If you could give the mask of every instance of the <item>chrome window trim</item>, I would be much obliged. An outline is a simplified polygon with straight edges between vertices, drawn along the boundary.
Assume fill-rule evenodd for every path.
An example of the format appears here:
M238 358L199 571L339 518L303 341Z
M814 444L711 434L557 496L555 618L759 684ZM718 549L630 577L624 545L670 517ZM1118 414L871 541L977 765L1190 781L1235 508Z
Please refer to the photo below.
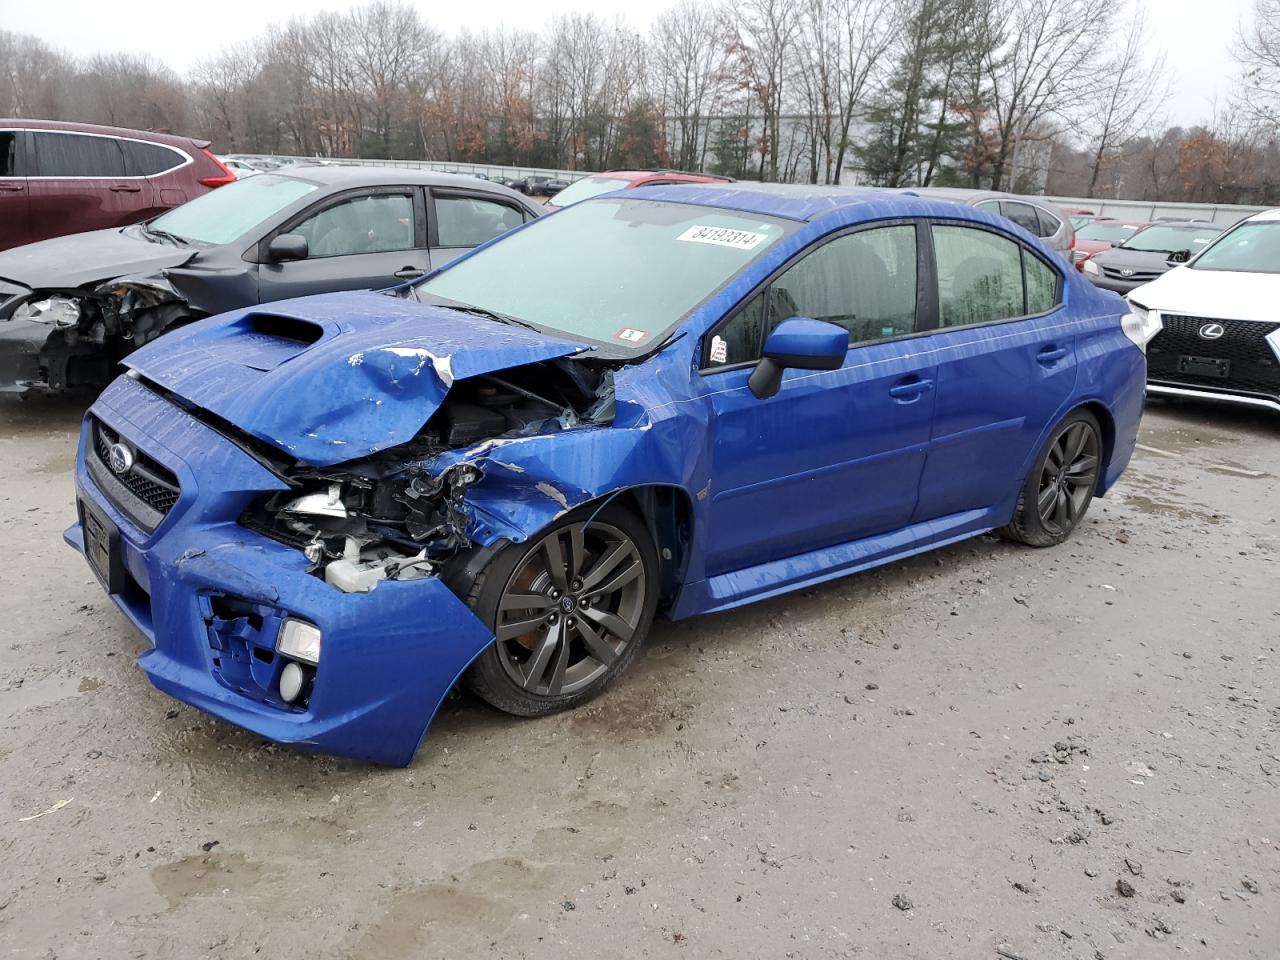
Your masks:
M183 158L182 162L157 173L149 175L95 176L30 176L23 178L29 181L40 181L127 180L134 181L149 180L164 176L193 164L194 158L181 148L168 144L126 136L66 130L53 130L34 128L11 128L16 132L27 132L33 134L51 134L92 137L125 141L159 147L169 150ZM30 162L35 163L34 155Z

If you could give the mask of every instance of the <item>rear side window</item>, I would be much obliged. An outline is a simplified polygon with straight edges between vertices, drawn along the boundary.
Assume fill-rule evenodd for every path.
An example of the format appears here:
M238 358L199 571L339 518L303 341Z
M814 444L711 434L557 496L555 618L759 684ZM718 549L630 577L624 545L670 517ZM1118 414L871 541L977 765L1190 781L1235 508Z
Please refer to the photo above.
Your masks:
M1037 215L1036 208L1029 204L1013 201L1002 201L1002 209L1004 216L1035 236L1040 236L1040 226Z
M997 322L1048 312L1060 302L1058 275L1053 269L1013 240L985 230L959 226L935 225L933 229L941 327L958 327Z
M34 135L35 149L35 175L41 177L111 178L119 178L126 175L121 142L117 138L74 134L53 133L36 131Z
M125 157L126 171L129 176L154 176L173 169L186 163L187 157L175 150L159 144L135 141L120 141Z
M440 247L475 247L525 222L523 214L512 207L502 203L471 197L457 197L437 196L434 201L437 221L438 242Z
M9 178L16 176L16 165L17 133L10 131L0 131L0 177Z
M1049 238L1055 235L1061 225L1061 221L1052 214L1040 207L1035 208L1040 227L1037 235L1043 238Z

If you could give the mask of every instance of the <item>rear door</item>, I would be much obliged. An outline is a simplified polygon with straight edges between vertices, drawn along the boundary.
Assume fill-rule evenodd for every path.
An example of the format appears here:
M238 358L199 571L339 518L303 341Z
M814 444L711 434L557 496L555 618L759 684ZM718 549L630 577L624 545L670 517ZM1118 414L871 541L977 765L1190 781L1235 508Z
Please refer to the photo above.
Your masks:
M174 172L191 165L193 161L188 154L172 146L142 140L122 139L121 144L125 157L126 173L141 185L147 208L144 220L191 199L183 187L182 179L173 176Z
M146 215L149 198L143 194L144 186L138 179L127 176L121 140L110 136L42 130L30 131L31 162L28 186L32 239L40 239L135 223Z
M1063 305L1064 263L1048 260L1008 234L976 223L934 222L929 231L936 269L937 312L930 343L937 366L937 393L931 443L923 473L914 521L927 521L967 511L1006 507L1016 495L1032 452L1074 390L1077 375L1076 326Z
M25 133L20 130L0 130L0 250L29 242L28 218L29 210L27 181L24 175L25 145Z
M916 223L904 222L854 230L812 247L773 278L707 336L702 374L713 407L713 464L706 545L708 574L714 576L906 526L914 509L932 421L934 369L915 334L922 275ZM769 329L791 316L806 316L846 326L851 342L843 367L833 371L787 370L777 396L758 399L746 385Z
M384 288L425 273L429 267L423 194L420 188L409 185L352 190L320 201L273 232L260 244L259 291L261 303L340 290ZM273 236L296 233L308 239L309 256L303 260L275 264L265 257L266 248Z
M533 216L525 209L502 198L480 192L434 189L430 190L432 214L430 224L431 268L435 269L479 245L520 225Z

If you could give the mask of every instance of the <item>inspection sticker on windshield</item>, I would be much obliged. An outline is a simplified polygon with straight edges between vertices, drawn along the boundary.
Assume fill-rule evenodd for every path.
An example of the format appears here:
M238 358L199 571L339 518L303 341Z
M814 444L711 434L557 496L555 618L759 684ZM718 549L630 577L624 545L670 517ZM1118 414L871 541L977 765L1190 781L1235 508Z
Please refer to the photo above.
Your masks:
M637 343L643 340L648 336L648 332L631 328L624 328L615 333L615 338L621 340L632 343Z
M678 237L679 241L704 243L729 247L742 250L751 250L768 238L767 234L721 227L697 225L691 227Z

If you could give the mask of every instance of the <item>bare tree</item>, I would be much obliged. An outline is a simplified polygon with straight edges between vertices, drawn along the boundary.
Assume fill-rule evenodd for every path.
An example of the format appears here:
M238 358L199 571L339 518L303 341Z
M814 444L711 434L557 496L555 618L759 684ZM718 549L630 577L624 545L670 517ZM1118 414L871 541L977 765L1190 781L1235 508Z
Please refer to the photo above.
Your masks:
M1280 0L1255 0L1254 22L1246 29L1242 29L1237 38L1234 51L1242 66L1241 89L1237 98L1241 112L1253 119L1275 126L1280 123Z
M786 101L786 82L791 61L791 48L796 39L799 22L798 12L800 0L744 0L737 7L726 9L726 26L733 39L730 48L743 84L760 104L763 127L758 143L760 180L778 180L780 171L779 164L783 110Z
M1166 103L1171 93L1164 54L1148 58L1147 51L1151 49L1150 32L1145 8L1138 8L1130 20L1116 53L1106 64L1095 89L1102 97L1097 97L1087 126L1092 128L1095 142L1091 173L1086 195L1094 196L1105 164L1114 160L1116 152L1124 148L1138 135L1153 125L1154 113Z
M695 0L683 0L665 16L659 18L652 31L650 44L660 107L671 124L674 163L682 169L699 169L705 164L708 130L714 113L720 109L727 78L726 51L727 43L723 34L723 21L712 8Z

